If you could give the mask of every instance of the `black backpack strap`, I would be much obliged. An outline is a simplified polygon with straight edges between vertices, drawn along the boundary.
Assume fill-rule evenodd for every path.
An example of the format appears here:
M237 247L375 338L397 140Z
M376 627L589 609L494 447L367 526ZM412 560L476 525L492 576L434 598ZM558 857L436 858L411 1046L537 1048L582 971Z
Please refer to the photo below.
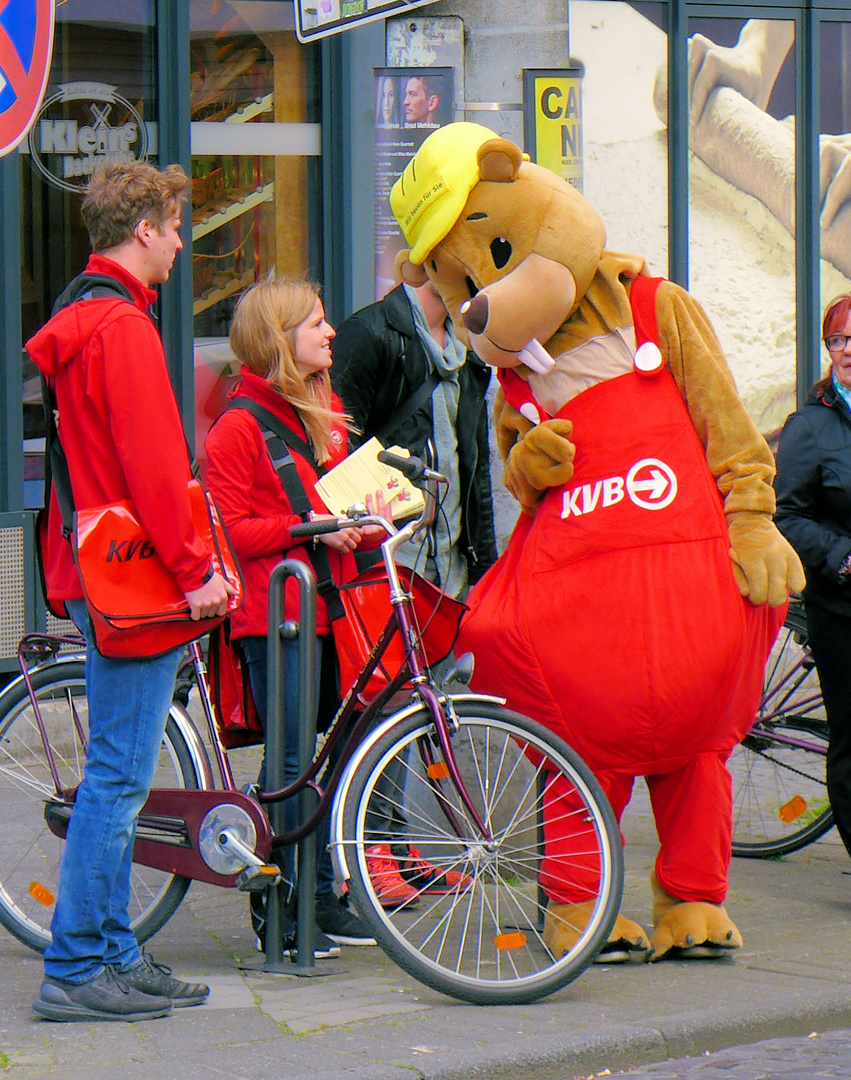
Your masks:
M399 407L389 421L384 424L373 434L384 446L389 436L396 431L428 401L440 380L438 374L432 371L423 382Z
M67 461L58 436L56 425L56 403L53 388L45 377L41 375L41 389L45 428L45 462L44 507L49 508L51 485L55 490L66 539L70 538L73 526L74 502ZM111 276L85 273L75 278L57 299L50 317L79 300L110 297L134 303L133 295L124 284Z
M74 502L67 461L59 439L56 424L56 401L52 386L45 377L41 376L42 404L45 422L44 509L49 509L51 486L55 489L63 527L63 535L69 540L73 529ZM82 273L72 280L54 304L51 317L77 301L93 299L113 298L125 301L135 306L135 298L127 286L110 275ZM199 477L199 467L187 442L187 451L193 476Z
M72 280L55 302L51 313L51 317L71 304L81 300L108 298L122 299L130 303L135 304L133 295L128 287L118 280L108 275L83 273Z
M233 399L229 404L228 409L242 409L251 413L263 428L270 430L289 447L294 450L302 457L306 459L318 476L324 475L327 470L317 462L312 448L307 441L297 435L269 410L249 398L242 397Z
M297 436L271 412L249 398L235 398L229 404L228 409L241 409L252 414L258 424L271 460L293 512L307 521L311 506L305 487L298 473L291 450L304 457L317 473L321 474L315 463L315 457L308 443ZM327 547L320 543L306 549L317 580L317 592L324 599L332 622L346 616L338 588L333 579Z
M47 379L42 374L41 379L42 402L45 424L44 493L44 505L45 511L49 508L51 487L55 488L58 506L63 525L62 532L66 539L70 539L73 526L74 502L67 461L57 434L55 395Z

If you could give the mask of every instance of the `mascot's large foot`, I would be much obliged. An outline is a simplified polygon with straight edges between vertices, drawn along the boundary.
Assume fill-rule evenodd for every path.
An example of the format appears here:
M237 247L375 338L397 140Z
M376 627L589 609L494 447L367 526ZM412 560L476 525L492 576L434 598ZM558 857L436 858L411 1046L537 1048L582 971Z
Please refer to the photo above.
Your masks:
M562 956L573 948L590 920L594 907L593 902L577 904L557 904L550 900L546 913L543 934L544 942L556 957ZM647 952L650 947L650 941L641 926L619 914L606 944L596 959L596 963L617 963L627 961L632 952Z
M679 958L698 958L722 956L744 945L741 934L722 906L704 902L684 902L666 893L652 873L654 931L650 940L650 951L647 958L650 962L657 961L675 949Z

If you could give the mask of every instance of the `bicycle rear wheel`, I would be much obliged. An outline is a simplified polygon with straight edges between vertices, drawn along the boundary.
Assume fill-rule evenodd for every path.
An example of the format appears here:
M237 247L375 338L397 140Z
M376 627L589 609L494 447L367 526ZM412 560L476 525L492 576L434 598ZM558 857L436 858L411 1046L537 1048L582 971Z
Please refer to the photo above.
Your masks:
M534 1001L566 985L583 972L606 941L620 906L623 883L623 856L619 832L609 804L590 770L569 747L532 720L487 702L459 701L453 706L459 723L452 737L454 753L465 788L492 837L492 843L483 838L449 777L431 719L425 708L400 720L375 743L358 766L341 809L352 900L386 953L414 978L448 995L475 1004L514 1004ZM556 958L543 943L542 931L547 899L539 885L545 858L547 872L580 889L593 910L587 926L569 953ZM370 848L388 843L396 853L401 839L405 856L415 847L420 858L445 873L442 893L432 892L410 863L406 878L417 893L416 902L385 911L370 875ZM376 832L374 811L389 804L408 820L404 835ZM581 841L570 855L545 851L544 803L550 827ZM555 796L573 809L556 820L552 816Z
M0 815L4 830L4 853L0 868L0 923L26 946L42 953L51 939L50 926L57 892L59 865L64 842L51 832L44 816L50 804L56 805L56 792L32 704L22 680L9 686L0 699ZM85 752L82 740L88 725L83 661L62 660L34 671L32 681L63 789L75 789L83 777ZM182 901L191 879L134 864L131 879L130 916L138 941L143 942L161 928ZM154 787L198 788L192 760L176 722L169 716Z
M767 858L789 854L819 839L834 826L826 788L826 761L828 730L816 668L806 645L806 625L803 613L792 608L770 654L758 717L753 728L732 754L728 765L733 776L734 808L733 854L740 857Z

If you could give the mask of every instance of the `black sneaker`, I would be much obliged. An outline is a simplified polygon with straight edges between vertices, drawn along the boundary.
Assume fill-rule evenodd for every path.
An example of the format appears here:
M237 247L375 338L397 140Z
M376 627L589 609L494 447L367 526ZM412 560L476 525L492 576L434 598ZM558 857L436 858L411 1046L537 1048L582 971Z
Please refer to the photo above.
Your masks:
M172 1001L167 997L148 994L132 987L108 966L98 976L79 985L46 976L32 1009L39 1016L52 1021L67 1022L114 1021L135 1022L168 1015L172 1009Z
M168 998L176 1008L198 1005L206 1001L210 992L209 987L203 984L186 982L173 977L170 968L156 961L148 954L143 952L141 962L131 967L115 973L132 988L143 993Z
M255 933L255 947L258 952L265 952L266 936L266 892L249 893L251 925ZM288 957L296 957L296 924L293 914L295 906L294 899L286 904L280 914L282 935L282 955ZM340 946L329 940L316 925L314 931L314 959L336 958L341 955Z
M314 946L313 953L314 959L338 958L341 954L340 946L332 941L320 930L318 926L314 926ZM290 937L285 937L283 941L282 955L289 958L297 959L296 936L294 932Z
M265 946L267 906L267 891L249 893L250 920L255 935L255 947L258 952L265 952ZM290 913L291 904L286 904L280 913L282 937L285 941L290 938L294 939L296 926L295 922Z
M316 902L316 923L326 936L341 945L367 946L376 945L376 940L364 922L349 909L346 897L340 899L333 895Z

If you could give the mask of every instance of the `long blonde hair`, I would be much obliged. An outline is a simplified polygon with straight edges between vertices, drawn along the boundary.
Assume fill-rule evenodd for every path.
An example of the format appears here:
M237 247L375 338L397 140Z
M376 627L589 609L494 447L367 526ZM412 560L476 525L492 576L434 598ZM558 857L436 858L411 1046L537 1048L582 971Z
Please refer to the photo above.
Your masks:
M298 370L295 360L295 336L297 328L310 316L320 295L320 289L311 283L277 278L271 277L248 288L238 301L230 334L231 347L238 360L253 373L267 380L295 409L304 425L318 462L323 463L330 459L332 425L335 421L349 427L349 418L333 411L331 405L331 382L327 371L314 372L306 378Z

